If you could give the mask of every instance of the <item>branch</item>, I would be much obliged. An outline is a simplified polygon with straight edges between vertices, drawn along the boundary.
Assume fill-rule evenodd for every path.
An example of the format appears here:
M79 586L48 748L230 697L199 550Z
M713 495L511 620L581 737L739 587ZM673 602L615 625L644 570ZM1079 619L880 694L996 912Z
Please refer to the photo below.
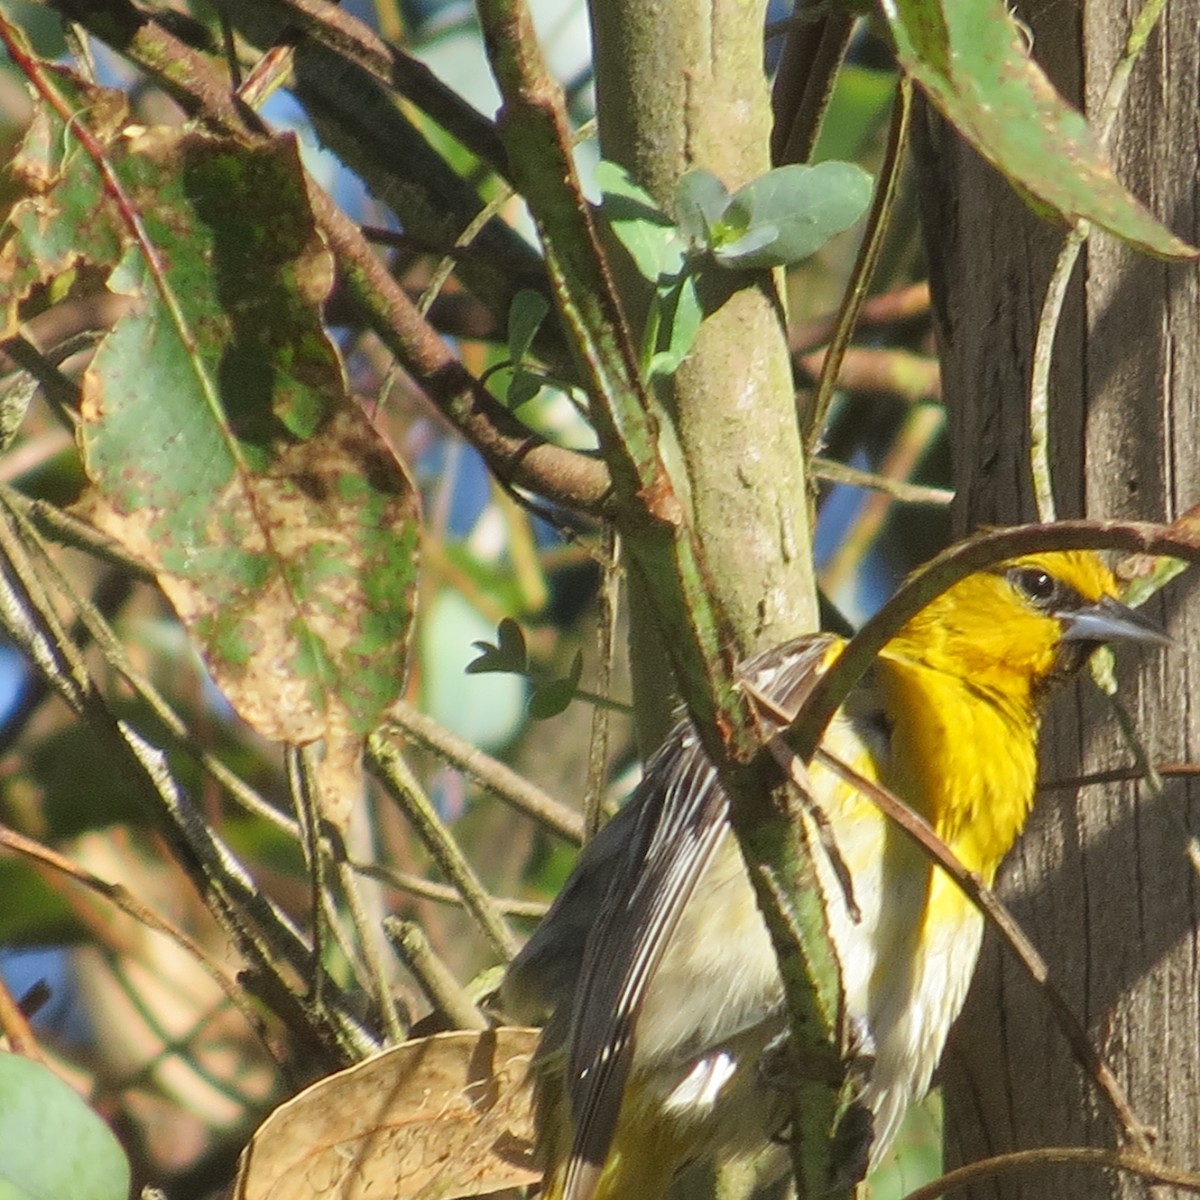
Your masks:
M277 1065L281 1065L279 1050L273 1043L259 1014L247 1000L241 989L220 964L194 939L138 901L123 885L104 880L58 852L5 826L0 824L0 845L70 879L101 896L140 923L172 940L194 959L217 985L234 1008L238 1011Z
M1060 1029L1076 1057L1108 1099L1126 1137L1143 1152L1149 1152L1148 1127L1138 1119L1111 1070L1095 1050L1086 1032L1059 991L1051 984L1048 966L1005 906L974 872L967 869L923 817L885 788L867 778L836 757L818 748L816 759L876 805L929 858L953 879L1010 949L1049 1004ZM795 759L785 747L773 741L772 752L786 771Z
M412 102L503 178L509 178L507 157L496 127L418 60L389 43L349 13L324 0L257 0L259 7L277 10L291 30L297 28L305 35Z
M1145 1183L1172 1186L1188 1192L1200 1193L1200 1175L1173 1167L1145 1155L1090 1147L1049 1147L1008 1153L981 1160L950 1171L930 1183L907 1194L903 1200L931 1200L980 1180L993 1178L1028 1169L1054 1165L1086 1165L1105 1170L1126 1172L1142 1179Z
M372 251L362 233L311 178L306 176L310 205L338 260L338 267L376 333L452 425L480 451L499 478L578 511L598 511L608 493L609 479L603 464L583 454L552 446L513 416L465 368ZM100 4L70 4L63 0L61 6L90 31L147 73L193 116L205 121L214 131L242 139L270 136L258 116L230 94L225 78L213 62L121 0Z
M868 670L882 648L918 612L934 598L971 573L1019 555L1045 551L1080 549L1104 549L1177 557L1192 562L1200 561L1200 536L1183 524L1168 525L1140 522L1075 520L1046 524L1029 524L984 533L951 547L913 574L892 598L856 634L833 665L816 684L789 728L782 734L787 745L809 762L835 712Z

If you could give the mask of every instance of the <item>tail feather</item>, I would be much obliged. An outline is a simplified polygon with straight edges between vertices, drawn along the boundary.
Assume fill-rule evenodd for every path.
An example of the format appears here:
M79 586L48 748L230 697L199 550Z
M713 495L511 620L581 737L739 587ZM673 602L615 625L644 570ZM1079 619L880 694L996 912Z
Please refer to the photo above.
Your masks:
M627 1092L611 1148L603 1164L595 1164L570 1155L569 1123L548 1136L550 1123L543 1118L554 1088L543 1085L539 1099L542 1133L540 1149L548 1168L542 1187L541 1200L664 1200L677 1173L697 1151L690 1137L682 1136L679 1121L663 1119L661 1106L638 1103L639 1089L635 1083ZM560 1089L554 1098L561 1106L556 1111L565 1112ZM561 1146L565 1153L555 1153Z

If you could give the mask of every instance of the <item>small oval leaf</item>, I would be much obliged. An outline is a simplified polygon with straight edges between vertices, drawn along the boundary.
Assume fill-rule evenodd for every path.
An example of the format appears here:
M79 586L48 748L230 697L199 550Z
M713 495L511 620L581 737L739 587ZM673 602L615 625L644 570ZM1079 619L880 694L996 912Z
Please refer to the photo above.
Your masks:
M14 1054L0 1053L0 1194L7 1200L58 1200L64 1196L76 1200L128 1200L131 1179L128 1159L109 1128L75 1091L42 1064Z
M658 342L649 364L649 376L670 375L677 369L693 345L704 315L694 273L688 270L671 286L660 286L652 302L659 306Z
M561 678L535 687L531 693L528 705L529 716L536 720L546 720L561 714L568 707L575 696L576 688L569 678Z
M650 282L656 284L662 275L676 275L683 267L685 246L674 223L657 206L652 197L631 178L625 168L609 161L601 161L596 167L596 178L603 195L602 213L614 234L631 256L640 274Z
M510 359L516 366L523 362L541 325L549 311L549 304L541 293L528 289L522 289L517 293L510 307L508 319L507 341Z
M700 167L687 172L680 178L675 195L675 209L678 226L691 243L698 245L708 245L711 239L711 231L720 221L729 203L730 195L723 182L711 172Z
M506 673L524 675L528 673L528 657L524 634L519 624L511 618L504 617L497 628L497 643L494 645L485 641L476 641L472 644L481 652L479 657L467 665L466 674Z
M788 265L805 259L820 249L829 239L853 225L864 214L871 198L871 176L852 163L826 162L811 166L796 164L774 169L735 192L721 223L726 235L714 249L718 262L743 268Z

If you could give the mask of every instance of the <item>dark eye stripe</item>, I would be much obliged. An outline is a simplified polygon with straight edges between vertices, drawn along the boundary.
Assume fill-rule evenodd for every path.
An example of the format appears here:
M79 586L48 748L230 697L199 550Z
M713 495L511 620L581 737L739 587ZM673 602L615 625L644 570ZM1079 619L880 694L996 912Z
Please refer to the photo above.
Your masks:
M1082 595L1072 586L1056 578L1041 568L1033 567L1013 567L1004 572L1006 578L1019 593L1037 610L1049 613L1068 613L1084 607L1087 603Z

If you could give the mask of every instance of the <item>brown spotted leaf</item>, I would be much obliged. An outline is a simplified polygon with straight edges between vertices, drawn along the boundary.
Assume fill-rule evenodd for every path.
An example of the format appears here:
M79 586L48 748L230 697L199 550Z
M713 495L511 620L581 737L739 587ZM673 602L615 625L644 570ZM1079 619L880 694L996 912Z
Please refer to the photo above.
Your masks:
M295 144L288 138L251 144L173 128L128 126L108 95L61 74L53 76L84 123L100 112L104 123L90 126L118 184L102 188L94 161L53 114L42 114L19 159L30 197L14 210L18 221L0 252L0 272L22 293L80 262L106 270L108 289L129 299L128 307L103 339L82 381L80 440L94 490L87 503L92 520L148 563L203 652L212 674L244 719L269 738L304 744L324 737L326 814L341 821L356 791L358 746L402 688L415 588L419 503L407 474L348 394L338 353L322 324L320 307L333 282L333 264L312 219ZM67 248L61 226L87 208L87 231L76 253Z
M126 243L110 207L99 200L103 191L99 169L74 140L63 137L63 124L47 106L37 108L22 144L8 169L13 186L23 194L8 213L0 233L0 338L12 337L25 314L19 308L40 284L68 288L73 273L88 266L113 267ZM111 141L129 118L124 98L120 93L90 88L65 69L45 65L42 69L75 111L87 111L90 125L102 139Z
M540 1174L532 1163L531 1091L528 1074L539 1031L520 1028L502 1028L483 1032L456 1031L410 1041L315 1084L276 1110L261 1126L244 1153L233 1200L427 1200L474 1196L538 1181Z

